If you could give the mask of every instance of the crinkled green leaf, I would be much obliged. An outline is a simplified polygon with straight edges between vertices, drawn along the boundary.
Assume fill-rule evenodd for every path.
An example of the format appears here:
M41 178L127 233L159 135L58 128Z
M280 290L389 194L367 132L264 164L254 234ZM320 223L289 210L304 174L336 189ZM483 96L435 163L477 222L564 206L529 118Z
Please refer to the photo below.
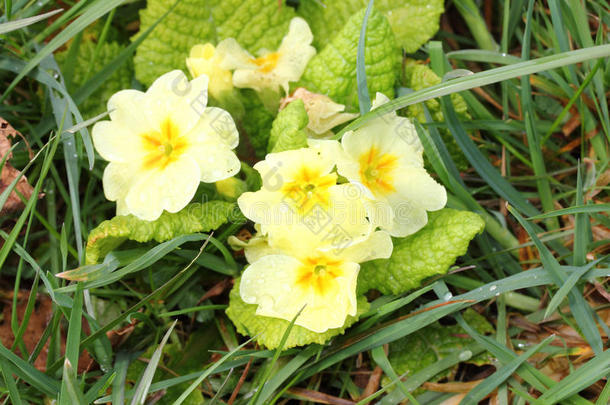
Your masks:
M267 146L273 121L276 116L265 107L254 90L246 89L241 91L243 104L245 109L244 119L241 120L241 126L246 134L250 144L254 149L255 153L258 158L264 158L267 152Z
M409 53L414 52L431 38L439 29L440 16L444 10L444 2L440 0L377 0L374 4L375 8L383 13L388 19L396 38L398 44ZM320 48L327 44L328 40L338 31L353 14L367 5L368 0L302 0L299 6L298 13L308 21L314 34L314 44Z
M86 264L93 264L99 262L106 254L115 249L127 240L133 240L139 242L155 241L160 243L171 239L179 235L210 231L219 227L228 221L234 212L235 203L221 201L211 201L204 203L195 203L189 205L177 213L171 213L164 211L156 221L148 221L142 220L132 215L118 216L103 222L90 232L86 247Z
M93 65L91 64L97 45L93 40L84 40L79 46L73 68L71 79L71 83L75 88L79 87L109 63L123 50L123 46L115 42L105 42L100 46ZM133 67L130 61L117 68L113 74L94 92L83 102L79 109L84 117L92 117L100 114L106 111L106 105L108 100L113 94L122 89L129 88L133 75ZM64 70L68 51L56 53L56 59L62 70ZM92 71L88 71L90 66Z
M354 111L358 110L358 94L356 72L357 51L360 32L366 10L362 9L347 20L346 24L322 50L311 59L299 83L300 87L305 87L311 91L327 95L337 102L346 105L347 110ZM392 30L385 16L374 8L369 17L367 25L365 53L365 68L368 88L371 98L374 99L376 92L381 92L390 98L394 98L394 85L398 76L400 55ZM335 20L332 24L343 26Z
M182 0L176 7L142 43L138 48L134 60L137 79L146 85L150 85L159 76L173 69L186 70L185 60L194 44L210 42L215 43L226 38L234 38L244 47L253 53L263 48L275 50L288 30L288 23L295 14L294 10L278 0ZM140 12L140 32L145 31L174 4L176 0L148 0L146 8Z
M267 148L268 152L279 152L307 147L307 134L304 130L309 122L308 116L303 101L299 99L290 103L281 111L273 122Z
M390 343L388 357L393 368L399 376L407 372L411 375L451 354L462 351L468 345L475 342L459 325L444 325L436 322L407 336ZM469 308L463 314L466 321L482 334L495 332L492 326L482 315ZM489 354L483 353L474 357L465 356L467 362L478 365L488 364L490 360ZM433 377L430 381L437 381L450 374L453 370L449 369ZM383 385L387 385L390 381L386 376L383 381Z
M257 305L244 303L239 294L240 279L237 278L229 296L230 302L226 312L228 316L235 325L238 332L243 335L256 336L256 341L261 345L269 349L275 349L279 345L284 333L291 322L289 321L277 318L267 317L256 315L256 311ZM323 333L316 333L298 325L294 325L283 348L285 349L310 344L312 343L323 344L333 337L344 333L344 331L358 320L359 316L368 310L370 305L364 296L358 297L358 308L356 316L348 316L343 327L339 328L331 329Z
M404 85L416 91L441 83L441 78L428 66L411 59L407 59L404 64ZM439 128L439 132L453 160L458 168L463 171L470 167L469 163L451 134L446 128ZM468 122L471 118L467 110L467 104L459 93L454 93L450 95L455 110L459 117ZM444 118L439 101L436 99L431 99L424 102L435 122L444 122ZM419 103L408 106L406 110L406 115L410 118L414 118L423 123L427 122L422 104Z
M402 238L394 238L394 249L390 258L370 261L362 264L358 280L358 289L361 293L372 289L376 289L385 294L400 294L418 287L423 279L431 276L445 273L458 257L466 253L469 243L484 227L484 222L480 216L471 212L446 208L439 211L428 213L428 224L415 234Z

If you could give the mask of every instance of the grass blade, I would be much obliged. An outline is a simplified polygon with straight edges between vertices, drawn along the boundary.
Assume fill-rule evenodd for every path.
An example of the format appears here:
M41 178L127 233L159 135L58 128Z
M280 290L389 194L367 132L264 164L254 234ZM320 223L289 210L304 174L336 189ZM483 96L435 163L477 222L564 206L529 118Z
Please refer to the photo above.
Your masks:
M419 405L418 401L414 397L404 384L400 376L397 375L390 362L384 350L384 346L380 346L371 350L371 355L373 359L382 369L387 376L391 378L392 381L395 381L399 388L408 400L414 404Z
M525 75L536 73L586 61L610 56L610 44L606 44L557 54L521 62L512 65L495 68L445 82L399 97L360 117L346 126L332 138L340 139L345 132L359 128L365 123L376 118L381 114L398 110L410 105L458 92L495 83Z
M51 397L57 397L60 389L60 382L39 371L32 365L10 351L4 345L0 344L0 357L9 362L14 366L13 373L32 386Z
M610 350L606 350L593 358L578 369L578 372L572 373L560 381L555 385L546 391L539 399L543 403L559 403L571 396L588 387L597 381L608 375L610 371Z
M5 34L12 31L18 30L30 25L48 18L59 13L63 11L63 9L57 9L37 16L25 18L0 24L0 35Z
M274 392L287 380L308 360L314 355L322 349L315 345L311 345L299 352L299 353L279 370L273 377L266 382L259 397L260 403L265 403ZM283 387L284 389L288 387ZM271 402L276 402L275 400Z
M368 89L366 73L365 53L366 33L367 25L370 14L373 7L374 0L369 0L365 13L358 42L356 66L357 87L360 113L362 115L370 111L371 105L370 97Z
M131 58L136 49L148 36L156 27L159 23L165 19L175 8L179 4L181 0L177 0L169 9L144 32L138 34L138 36L130 45L125 48L109 63L94 75L75 92L73 97L76 103L80 104L84 101L107 80L109 79L114 72Z
M111 400L113 405L125 405L125 382L129 365L130 359L128 354L124 352L119 352L116 357L115 365L116 375L113 381L112 389L112 393Z
M9 397L12 404L17 405L23 404L20 394L15 381L13 377L14 372L12 367L9 362L4 359L5 358L0 358L0 372L1 372L6 386L8 390Z
M470 138L459 121L456 114L450 99L446 96L441 101L444 115L448 126L456 141L467 158L477 172L487 183L491 188L521 211L528 213L528 215L536 215L540 212L528 202L498 171L480 151L475 144Z
M76 371L71 364L78 365L82 325L82 316L83 296L82 285L79 285L75 293L73 305L71 311L69 322L68 332L66 340L66 345L65 358L60 398L59 405L67 405L75 403L84 403L84 401L79 401L84 397L78 388Z
M305 308L304 305L295 316L287 327L280 341L280 343L276 349L270 363L267 368L265 373L262 378L258 388L250 403L251 404L263 405L265 400L266 399L258 399L271 374L274 366L279 358L284 346L297 319Z
M542 214L527 218L527 220L535 220L566 215L585 213L610 212L610 203L602 203L600 204L578 205L562 209L552 211Z
M519 356L515 358L499 369L493 374L485 379L482 383L479 384L470 391L468 393L460 403L460 405L476 405L501 384L507 380L517 369L533 355L553 341L555 336L551 335Z
M560 288L554 295L547 307L545 311L544 318L546 318L555 311L560 304L564 300L571 290L586 272L590 270L593 266L603 259L603 258L582 267L571 274L566 280Z
M86 10L85 12L46 44L26 65L24 68L10 84L0 98L0 103L6 100L11 91L15 88L17 84L45 58L69 40L76 34L84 29L96 20L125 1L126 0L95 0Z
M86 404L84 396L79 387L77 377L77 373L70 361L66 357L64 364L62 383L62 387L60 397L59 404L66 404L70 405L75 404Z
M109 274L108 276L98 280L89 281L84 283L83 288L97 288L114 283L127 275L149 267L184 243L203 240L209 238L209 235L203 234L190 234L188 235L182 235L163 243L159 244L148 251L126 266ZM76 284L64 287L54 290L57 292L68 292L76 290ZM111 260L108 264L112 265L115 260Z
M186 389L171 405L179 405L183 403L190 393L196 389L202 381L210 375L221 365L230 358L242 348L251 342L255 338L251 338L231 351L225 355L211 366Z
M163 349L173 330L177 322L176 319L165 334L156 350L155 350L147 366L143 372L137 383L134 395L130 404L133 405L142 405L144 404L151 384L163 353Z
M591 346L594 352L599 355L603 350L603 346L601 337L592 314L591 308L578 289L574 287L568 293L572 314L577 322L585 338ZM545 270L547 270L553 279L555 284L560 287L566 282L567 277L558 262L546 246L539 239L530 223L525 220L515 209L509 206L509 210L527 232L539 251L541 260Z

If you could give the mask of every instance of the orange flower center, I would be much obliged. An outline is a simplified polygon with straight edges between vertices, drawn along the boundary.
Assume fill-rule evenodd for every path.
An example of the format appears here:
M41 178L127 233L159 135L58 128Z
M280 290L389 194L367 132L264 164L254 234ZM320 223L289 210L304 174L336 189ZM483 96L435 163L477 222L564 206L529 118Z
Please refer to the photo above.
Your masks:
M303 265L299 269L297 275L296 284L301 288L307 289L312 288L317 295L324 295L336 286L336 278L341 277L344 273L342 266L343 262L339 260L330 259L318 256L319 257L310 257L303 261Z
M264 73L268 73L275 69L279 59L279 52L274 52L257 58L252 61L259 67L258 70Z
M361 155L359 159L361 182L375 194L386 194L394 191L393 180L394 171L398 165L398 157L388 153L380 153L376 147L372 147L369 151Z
M169 164L173 162L179 158L188 146L186 139L184 137L180 137L178 127L168 118L161 123L160 131L152 131L141 135L143 145L146 155L143 164L143 168L148 170L157 169L163 169Z
M329 206L330 195L329 188L334 185L336 185L337 177L336 173L323 175L317 170L302 166L296 173L293 180L284 184L281 190L284 196L284 200L288 202L302 214L308 213L315 205L319 205L325 209Z

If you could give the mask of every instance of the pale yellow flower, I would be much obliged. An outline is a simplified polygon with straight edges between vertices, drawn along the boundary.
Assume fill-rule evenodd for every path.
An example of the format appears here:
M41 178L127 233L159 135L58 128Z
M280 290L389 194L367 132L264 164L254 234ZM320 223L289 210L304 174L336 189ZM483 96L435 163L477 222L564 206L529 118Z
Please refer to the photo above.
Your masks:
M337 144L330 141L319 141L326 154L336 156L338 173L345 177L351 182L359 185L367 196L367 213L372 223L386 230L393 236L402 237L416 232L427 223L427 211L439 210L445 206L447 199L446 190L431 177L424 168L423 150L414 127L407 118L397 116L396 113L389 113L370 121L360 128L345 134L341 141L342 151L338 148ZM383 104L389 100L382 94L378 92L373 108Z
M280 252L259 256L243 273L240 285L240 296L246 303L258 305L256 315L280 318L290 321L302 310L295 323L317 333L323 333L329 329L342 327L348 315L355 316L357 311L356 288L360 262L380 258L387 258L391 255L392 243L390 236L386 232L378 231L371 234L367 239L342 249L335 249L332 244L326 243L313 233L293 233L291 243L282 244Z
M367 218L361 191L357 185L349 184L337 184L337 175L333 170L335 163L333 157L324 155L318 148L301 148L267 155L265 160L258 162L254 167L261 175L263 184L259 191L243 193L237 200L241 210L246 217L261 225L262 232L278 239L283 235L289 240L296 234L312 232L321 238L335 239L337 244L350 243L368 237L373 229Z
M310 28L304 19L297 17L291 20L288 34L284 37L277 51L260 50L256 58L246 51L232 38L225 39L218 44L217 51L223 59L223 67L234 70L233 77L233 83L236 87L245 88L251 88L257 91L270 90L278 93L280 86L287 94L289 90L289 83L299 80L309 60L314 56L316 51L311 45L313 38Z
M316 138L326 138L333 135L331 129L350 120L356 118L358 114L345 112L345 105L336 103L332 99L325 95L310 92L304 88L297 88L292 95L281 100L280 110L289 103L297 99L301 99L304 103L305 108L308 115L309 121L306 128L309 130L309 136Z
M103 182L105 197L112 201L117 201L117 214L132 214L144 220L156 220L163 211L176 212L184 208L193 197L200 182L215 182L235 175L240 170L240 162L232 150L238 145L238 133L230 115L222 109L206 106L208 80L207 76L202 76L189 82L181 71L175 70L158 78L145 93L134 90L123 90L113 95L108 102L110 121L97 121L92 131L94 145L101 156L110 162L104 171Z
M269 244L268 237L261 232L260 224L255 224L254 227L256 231L256 234L246 241L241 240L234 236L230 236L227 240L228 243L233 250L238 251L243 249L247 262L251 264L253 263L262 257L272 254L281 254L280 250L273 247Z
M233 90L233 80L231 71L224 68L224 60L222 56L223 52L222 48L217 49L210 42L205 44L198 44L191 48L190 55L186 60L186 64L193 78L196 78L202 75L206 75L209 79L209 94L216 99L222 98L223 93Z

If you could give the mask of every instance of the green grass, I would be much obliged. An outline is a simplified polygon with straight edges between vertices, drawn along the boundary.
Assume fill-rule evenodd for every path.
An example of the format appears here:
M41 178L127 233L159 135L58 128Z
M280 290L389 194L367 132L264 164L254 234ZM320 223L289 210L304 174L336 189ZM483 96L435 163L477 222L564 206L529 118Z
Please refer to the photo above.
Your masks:
M131 257L113 256L97 268L84 267L85 239L91 230L114 215L114 205L104 200L101 181L104 162L95 155L89 134L90 124L104 116L83 116L81 105L123 65L129 63L138 45L156 27L156 23L131 43L127 22L135 22L146 1L49 1L3 0L0 21L0 114L26 137L34 153L31 159L23 142L13 147L12 165L22 171L35 190L19 212L0 217L0 292L5 309L2 328L17 338L13 345L0 344L0 402L9 404L42 403L53 398L61 403L140 403L165 396L167 403L185 403L191 392L200 392L210 403L261 404L303 403L364 404L439 404L456 394L434 391L429 382L461 383L486 378L465 394L462 404L475 404L493 397L500 404L607 404L610 397L609 305L610 117L607 100L610 89L610 18L607 1L493 1L492 22L473 0L446 4L447 27L415 55L446 80L437 85L401 96L369 113L370 100L361 100L362 116L344 127L337 137L384 113L438 98L446 122L436 123L425 106L426 122L415 123L430 167L449 192L448 206L481 214L487 227L449 274L430 279L418 289L401 296L370 296L372 308L352 327L326 345L283 350L292 322L278 350L264 350L237 333L224 312L232 278L245 263L226 247L226 238L240 229L242 224L225 224L212 236L202 233L178 236L163 243L129 244ZM410 373L400 373L389 349L400 339L422 333L438 321L462 326L464 345ZM99 66L95 51L84 85L72 84L73 66L81 42L89 35L98 38L97 49L112 39L126 46L112 61ZM40 326L33 347L26 348L25 335L40 300L49 298L53 304L46 323ZM472 307L492 324L495 334L482 334L461 315ZM469 169L460 172L442 133L450 133L468 161ZM54 276L76 268L101 277L84 283L70 283ZM460 119L448 95L459 91L465 99L471 120ZM361 89L367 88L362 51L356 68ZM52 55L67 50L65 69L60 69ZM33 365L42 352L47 355L44 373ZM17 178L0 193L0 205L4 205ZM383 381L365 389L378 369ZM84 369L84 350L95 366ZM466 364L474 358L488 358L479 366Z

